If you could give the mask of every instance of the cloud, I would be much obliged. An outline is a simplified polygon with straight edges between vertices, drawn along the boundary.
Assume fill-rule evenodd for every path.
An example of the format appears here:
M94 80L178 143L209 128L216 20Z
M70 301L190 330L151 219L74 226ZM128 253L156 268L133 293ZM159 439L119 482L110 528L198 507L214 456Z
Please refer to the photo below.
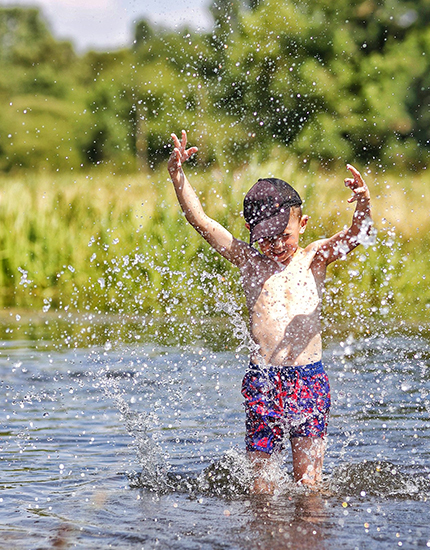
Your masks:
M14 5L37 6L48 11L54 10L59 11L72 8L75 10L81 10L88 11L108 9L112 8L115 5L120 5L119 0L33 0L2 0L0 4L7 5Z
M33 0L0 0L0 5L14 4L39 6L46 18L55 37L59 39L71 40L80 51L92 48L104 50L114 49L132 44L134 24L140 19L145 18L154 23L174 28L189 25L193 28L209 28L211 23L207 5L210 0Z
M11 4L39 7L47 20L53 33L56 38L70 40L80 50L92 48L103 49L115 48L129 44L131 40L130 22L121 0L36 0L32 2L28 0L7 0L0 3L4 5Z
M202 28L206 29L211 26L212 20L208 11L200 7L194 8L190 7L186 10L179 8L162 9L158 8L154 10L147 16L150 21L158 24L175 28L176 27L181 27L185 25L188 25L195 29Z

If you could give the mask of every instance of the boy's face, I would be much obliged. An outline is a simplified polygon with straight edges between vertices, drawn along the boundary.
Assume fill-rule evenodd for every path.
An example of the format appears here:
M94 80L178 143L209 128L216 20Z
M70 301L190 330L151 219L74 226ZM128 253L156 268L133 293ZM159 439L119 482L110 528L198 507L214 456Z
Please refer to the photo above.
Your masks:
M299 244L299 235L304 232L308 221L308 216L303 216L299 217L292 212L290 218L289 222L283 233L273 237L267 238L263 238L257 241L260 247L262 254L278 262L283 263L289 260L294 254L298 248Z

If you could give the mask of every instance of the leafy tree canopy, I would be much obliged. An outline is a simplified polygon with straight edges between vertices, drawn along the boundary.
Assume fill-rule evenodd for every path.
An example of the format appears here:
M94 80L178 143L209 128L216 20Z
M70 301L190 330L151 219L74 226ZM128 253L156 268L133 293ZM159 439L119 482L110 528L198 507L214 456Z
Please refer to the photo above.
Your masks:
M133 45L113 53L91 52L78 57L70 43L55 41L38 8L0 8L0 170L83 168L100 163L108 163L118 170L134 170L141 165L152 166L167 159L170 133L186 127L199 146L198 162L204 165L215 163L236 166L256 156L264 157L278 147L302 158L331 162L357 159L366 163L425 165L430 141L429 107L430 99L430 5L427 0L337 0L284 0L215 0L209 9L215 21L211 32L175 31L153 26L145 19L136 24Z

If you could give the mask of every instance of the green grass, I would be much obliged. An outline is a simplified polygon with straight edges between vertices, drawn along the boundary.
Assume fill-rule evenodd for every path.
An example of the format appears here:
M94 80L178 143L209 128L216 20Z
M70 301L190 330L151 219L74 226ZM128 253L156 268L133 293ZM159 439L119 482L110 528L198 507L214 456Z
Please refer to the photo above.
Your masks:
M131 176L114 175L98 170L89 175L29 175L25 177L3 178L0 182L0 298L2 307L43 312L53 311L113 313L168 319L166 330L175 330L178 318L190 321L181 325L184 332L190 331L196 319L236 314L243 319L244 303L236 270L212 251L187 223L180 212L167 172L163 170ZM414 321L427 320L430 303L430 291L426 279L429 268L429 226L426 173L396 175L366 173L373 200L373 211L378 234L376 243L368 248L361 247L347 259L329 268L324 311L331 323L352 323L356 326L370 317L384 321L399 319ZM214 170L204 173L188 169L189 178L199 194L207 212L241 238L246 239L247 234L241 214L243 195L260 176L280 176L294 185L305 200L304 210L312 217L302 243L333 234L350 222L354 207L346 203L349 193L342 183L347 171L329 172L317 166L300 167L293 161L283 163L269 157L265 165L250 164L235 173Z

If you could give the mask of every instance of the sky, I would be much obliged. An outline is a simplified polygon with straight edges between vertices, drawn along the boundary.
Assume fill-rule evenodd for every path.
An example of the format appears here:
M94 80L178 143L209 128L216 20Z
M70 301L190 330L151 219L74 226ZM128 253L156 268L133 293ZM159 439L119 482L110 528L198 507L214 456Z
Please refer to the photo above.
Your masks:
M40 7L47 21L54 36L59 39L70 40L78 51L82 52L92 48L107 51L131 44L135 22L147 17L151 22L174 28L180 28L187 25L195 29L211 29L212 21L208 7L212 0L0 0L0 6L20 5Z

